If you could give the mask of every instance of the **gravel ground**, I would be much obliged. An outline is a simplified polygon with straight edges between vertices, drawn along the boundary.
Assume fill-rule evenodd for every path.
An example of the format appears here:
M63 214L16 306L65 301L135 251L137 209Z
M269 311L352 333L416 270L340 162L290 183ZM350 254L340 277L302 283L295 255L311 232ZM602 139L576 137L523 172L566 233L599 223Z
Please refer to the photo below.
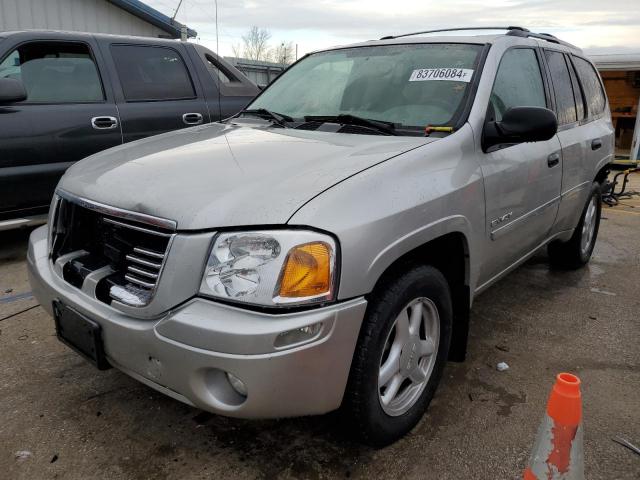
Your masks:
M605 208L596 252L589 266L573 273L550 270L543 252L476 299L472 312L469 356L465 363L447 365L442 383L426 416L410 435L386 449L374 450L352 443L336 415L274 421L243 421L214 416L165 397L115 370L99 372L55 339L53 322L30 295L25 264L27 232L0 232L0 477L11 479L108 479L291 478L520 479L556 372L577 372L583 383L586 478L591 479L640 479L640 457L610 440L619 435L640 446L640 200L638 196L615 209ZM504 360L511 368L499 373L494 366ZM635 176L635 189L640 189L640 176Z

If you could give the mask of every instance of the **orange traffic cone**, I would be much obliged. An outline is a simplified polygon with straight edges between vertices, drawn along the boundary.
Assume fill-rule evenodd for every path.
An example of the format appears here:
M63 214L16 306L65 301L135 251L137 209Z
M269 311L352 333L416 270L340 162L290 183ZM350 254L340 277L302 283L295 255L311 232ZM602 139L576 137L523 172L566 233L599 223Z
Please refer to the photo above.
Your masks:
M580 381L577 376L567 373L559 373L548 400L546 414L539 428L528 466L524 473L524 480L584 480L583 435L581 424L582 408L580 385Z

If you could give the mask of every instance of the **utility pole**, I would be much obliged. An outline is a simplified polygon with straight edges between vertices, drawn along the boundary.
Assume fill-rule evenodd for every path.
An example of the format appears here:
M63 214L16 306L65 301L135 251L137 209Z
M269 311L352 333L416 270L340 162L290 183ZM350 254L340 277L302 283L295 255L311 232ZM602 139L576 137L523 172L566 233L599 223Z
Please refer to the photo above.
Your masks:
M636 119L634 130L633 137L630 154L630 161L636 161L640 160L640 110L637 114ZM640 107L640 101L639 103L639 109Z
M296 42L295 58L296 62L298 59L298 45Z

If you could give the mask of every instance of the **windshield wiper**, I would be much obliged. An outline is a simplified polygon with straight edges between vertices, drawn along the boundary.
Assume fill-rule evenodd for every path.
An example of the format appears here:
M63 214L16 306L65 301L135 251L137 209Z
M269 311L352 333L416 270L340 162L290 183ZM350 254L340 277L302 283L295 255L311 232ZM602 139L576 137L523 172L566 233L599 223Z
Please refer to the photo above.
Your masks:
M238 115L245 114L253 114L259 116L266 116L278 125L287 128L287 122L292 122L295 120L293 118L287 115L278 113L264 108L259 108L257 109L245 109L239 112Z
M305 116L305 121L311 121L332 122L343 124L362 126L381 132L388 135L399 135L395 130L395 124L391 122L387 122L378 120L364 118L350 114L339 114L334 116Z

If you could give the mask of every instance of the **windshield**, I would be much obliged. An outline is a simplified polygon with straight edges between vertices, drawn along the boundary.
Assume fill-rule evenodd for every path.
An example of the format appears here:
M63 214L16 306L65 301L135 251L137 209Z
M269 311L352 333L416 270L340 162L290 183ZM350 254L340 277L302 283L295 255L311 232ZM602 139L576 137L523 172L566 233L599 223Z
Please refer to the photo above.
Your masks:
M369 119L392 123L402 126L423 128L428 125L448 125L453 120L467 93L482 46L469 44L409 44L403 45L361 47L322 52L311 55L293 66L282 75L250 105L248 109L264 109L298 119L316 116L334 116L348 114Z

